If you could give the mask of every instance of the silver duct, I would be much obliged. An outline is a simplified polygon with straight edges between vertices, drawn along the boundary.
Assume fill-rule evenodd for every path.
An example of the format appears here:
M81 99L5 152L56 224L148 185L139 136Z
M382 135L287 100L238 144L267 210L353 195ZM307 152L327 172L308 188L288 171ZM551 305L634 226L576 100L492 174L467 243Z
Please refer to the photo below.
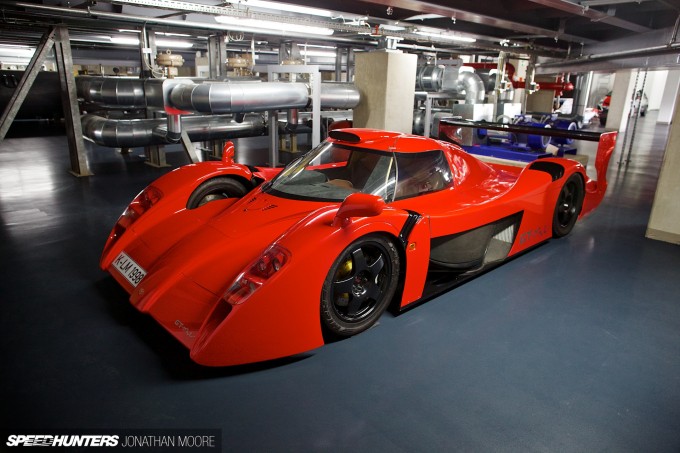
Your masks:
M456 84L456 89L459 93L463 91L465 92L465 104L472 104L483 103L485 98L485 93L484 84L481 78L476 74L472 72L459 71Z
M75 78L79 97L90 103L117 108L130 108L159 107L166 105L183 110L205 113L241 113L293 108L303 108L309 106L309 88L303 83L229 82L207 82L196 84L189 80L185 82L176 79L175 86L171 89L169 97L164 100L163 79L132 79L109 77L94 77L82 76ZM349 83L322 83L320 96L321 108L347 109L356 107L360 100L360 93L354 85Z
M172 106L180 110L204 113L235 113L258 112L288 108L301 108L307 106L309 95L309 91L306 85L301 83L220 83L186 84L179 84L172 89L169 99Z
M146 90L146 84L162 84L162 79L132 79L112 77L76 77L77 95L87 103L92 103L104 106L109 106L119 108L143 108L148 106L146 101L147 91L159 91L157 90Z
M360 101L360 92L353 84L349 83L330 82L328 83L321 83L320 102L322 108L347 109L351 109L357 106Z
M270 83L231 83L211 82L196 85L188 84L180 84L174 87L169 96L170 104L177 109L205 113L234 113L257 112L281 109L305 108L310 105L310 95L308 86L303 83L274 82ZM343 109L356 107L360 99L359 91L351 84L341 83L321 83L320 103L322 108L338 108Z
M168 143L167 119L119 120L109 119L94 115L88 114L82 117L82 123L83 135L99 145L109 147L134 147ZM265 130L264 121L261 115L255 114L245 115L243 122L239 123L233 120L232 115L198 116L183 116L181 122L182 130L186 131L191 141L204 141L262 135Z

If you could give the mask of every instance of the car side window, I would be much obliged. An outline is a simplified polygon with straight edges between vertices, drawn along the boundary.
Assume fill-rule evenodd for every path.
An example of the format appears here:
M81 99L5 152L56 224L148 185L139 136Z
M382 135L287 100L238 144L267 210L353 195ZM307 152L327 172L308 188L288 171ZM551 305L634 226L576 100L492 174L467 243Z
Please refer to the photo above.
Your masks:
M401 199L408 198L445 189L451 185L453 180L450 168L443 151L439 150L414 153L396 153L397 169L397 180L396 195L395 199Z

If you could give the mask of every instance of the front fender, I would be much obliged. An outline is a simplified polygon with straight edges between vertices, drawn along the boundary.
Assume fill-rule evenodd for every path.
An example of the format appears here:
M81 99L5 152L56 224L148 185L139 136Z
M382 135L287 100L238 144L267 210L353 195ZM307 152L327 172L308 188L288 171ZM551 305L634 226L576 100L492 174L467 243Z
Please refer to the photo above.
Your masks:
M221 299L204 323L191 350L191 358L199 364L215 366L233 365L273 359L293 355L319 347L324 344L320 316L320 300L323 284L333 263L348 245L363 236L375 233L387 235L397 242L401 230L409 216L408 212L390 208L385 209L379 216L355 219L346 227L332 226L338 206L322 208L310 214L288 230L273 243L288 250L291 256L286 264L243 303L232 305Z

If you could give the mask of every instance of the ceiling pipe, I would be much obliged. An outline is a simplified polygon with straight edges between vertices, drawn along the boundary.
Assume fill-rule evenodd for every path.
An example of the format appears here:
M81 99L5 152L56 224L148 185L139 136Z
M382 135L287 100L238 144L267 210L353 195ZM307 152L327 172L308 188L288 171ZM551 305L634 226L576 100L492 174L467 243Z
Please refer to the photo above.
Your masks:
M180 84L174 87L170 93L169 100L172 107L185 111L192 111L202 113L233 113L258 112L282 109L303 108L310 106L310 87L304 83L275 82L259 83L231 83L213 82L200 84ZM322 108L335 108L344 109L356 107L360 100L360 93L352 84L336 83L321 84L320 102Z
M474 104L483 103L486 95L483 81L478 75L472 72L463 71L459 71L456 83L456 87L458 92L465 91L465 104Z
M83 134L88 139L101 146L112 147L137 147L160 144L164 144L174 141L167 138L168 132L166 126L166 119L143 119L139 120L109 119L87 113L81 117ZM191 141L205 141L221 139L228 139L261 135L265 132L264 120L260 114L248 114L242 122L236 122L231 115L193 116L183 116L181 125L182 130L187 132Z
M77 93L85 102L113 108L144 108L148 106L166 106L185 111L194 111L202 113L241 113L307 107L310 102L310 89L305 83L271 82L213 82L207 81L197 84L190 80L178 82L166 100L162 87L164 79L131 79L112 77L97 77L81 76L76 78ZM321 83L320 102L322 108L350 109L356 107L360 101L360 92L352 83Z
M512 87L515 89L525 88L525 82L515 80L514 77L516 70L515 66L511 63L507 62L505 64L505 71L508 77L508 80L512 83ZM467 66L476 69L497 69L497 63L466 63L462 66Z

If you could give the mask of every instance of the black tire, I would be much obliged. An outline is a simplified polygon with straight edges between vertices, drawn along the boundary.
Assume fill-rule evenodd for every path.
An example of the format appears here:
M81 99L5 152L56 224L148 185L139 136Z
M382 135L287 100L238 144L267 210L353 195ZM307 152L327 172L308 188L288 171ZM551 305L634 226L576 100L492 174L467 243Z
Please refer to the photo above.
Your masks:
M385 237L377 235L369 235L355 241L344 250L336 260L330 270L324 283L321 296L321 318L324 326L336 337L347 337L355 335L368 329L378 320L390 303L395 293L399 278L399 254L393 243Z
M205 182L198 186L190 196L186 205L187 209L195 209L209 202L221 199L232 198L242 198L248 191L244 184L232 177L216 177Z
M584 184L581 176L577 174L573 174L567 180L561 188L554 211L552 231L553 231L553 237L559 238L565 236L571 232L580 214L582 208L584 197Z

